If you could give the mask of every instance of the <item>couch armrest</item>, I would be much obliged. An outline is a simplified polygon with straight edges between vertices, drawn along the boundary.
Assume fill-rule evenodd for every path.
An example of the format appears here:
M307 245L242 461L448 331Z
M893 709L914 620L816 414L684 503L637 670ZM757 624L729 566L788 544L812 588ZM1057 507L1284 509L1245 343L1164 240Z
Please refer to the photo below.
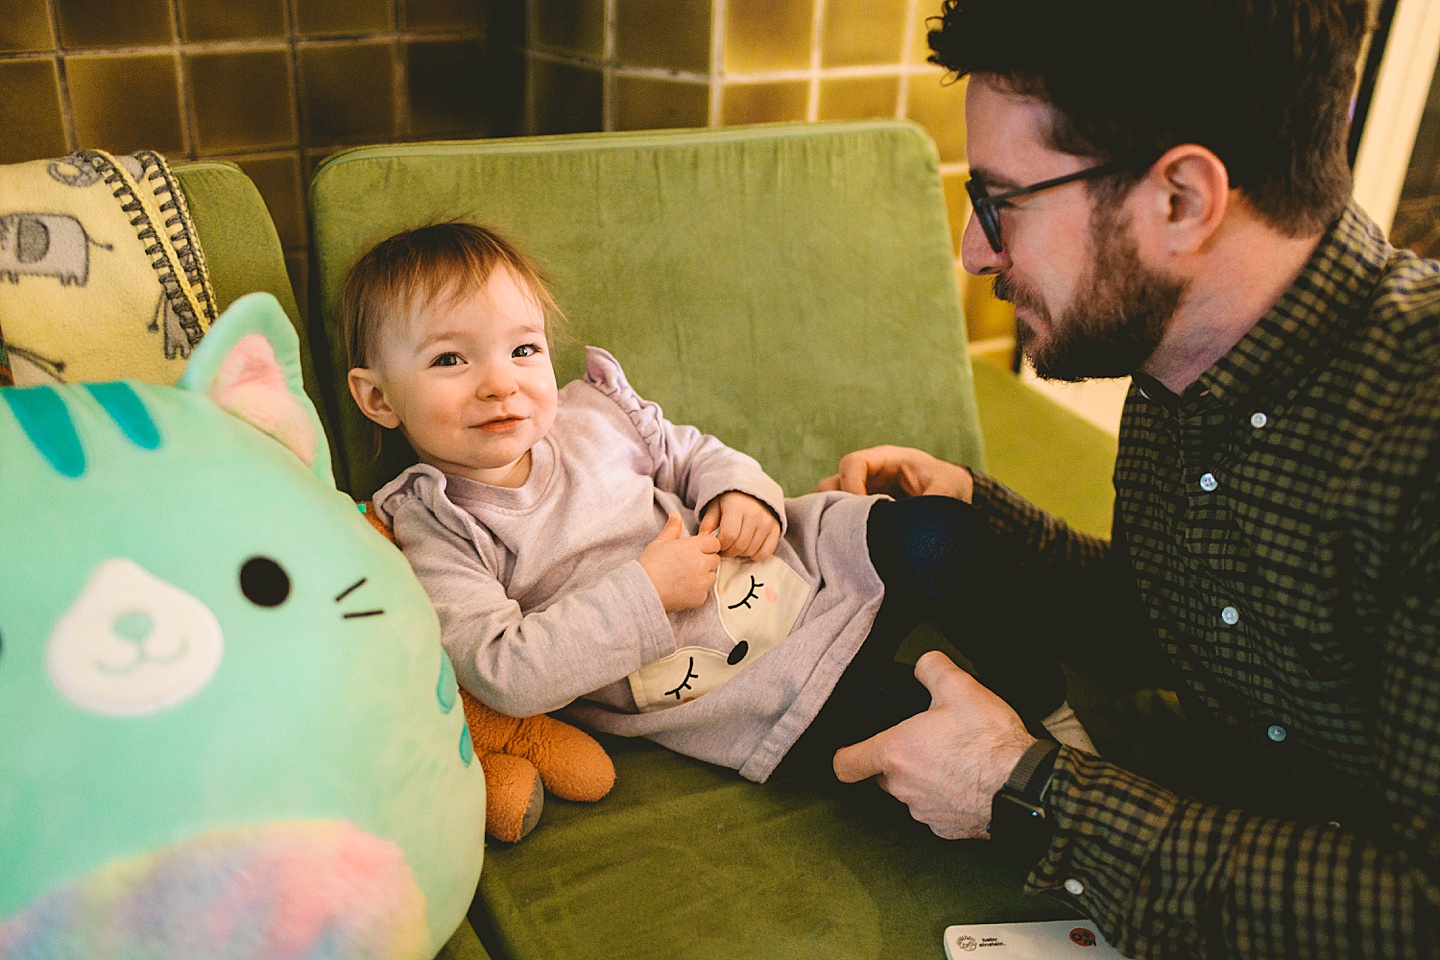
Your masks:
M1114 498L1112 478L1117 448L1117 438L1024 384L1018 377L993 363L976 360L972 370L990 474L1036 504L1063 518L1077 529L1104 537L1109 534Z

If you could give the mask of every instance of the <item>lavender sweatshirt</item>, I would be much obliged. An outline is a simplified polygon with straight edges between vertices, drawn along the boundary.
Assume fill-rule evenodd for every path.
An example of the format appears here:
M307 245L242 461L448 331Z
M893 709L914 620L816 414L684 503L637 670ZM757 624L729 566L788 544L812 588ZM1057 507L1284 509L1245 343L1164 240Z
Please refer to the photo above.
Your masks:
M651 739L680 753L736 769L749 780L764 781L813 718L872 626L884 589L867 555L866 522L874 498L827 492L788 499L755 461L691 427L668 423L659 407L634 393L614 357L594 347L587 349L588 375L561 388L553 430L533 448L530 476L521 488L500 488L445 474L425 464L410 468L376 494L375 502L437 609L444 643L462 685L494 709L519 717L558 710L599 731ZM702 607L668 614L637 559L675 511L692 534L707 503L731 490L748 493L768 505L782 521L782 540L768 562L722 559L715 589Z

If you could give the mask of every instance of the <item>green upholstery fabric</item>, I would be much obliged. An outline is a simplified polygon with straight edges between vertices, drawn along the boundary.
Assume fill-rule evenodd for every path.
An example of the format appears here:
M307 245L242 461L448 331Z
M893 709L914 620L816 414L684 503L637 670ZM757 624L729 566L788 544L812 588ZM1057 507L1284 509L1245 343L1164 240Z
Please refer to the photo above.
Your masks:
M890 121L361 148L323 163L314 180L310 208L324 343L315 345L323 379L332 396L350 491L364 497L400 469L403 453L375 463L366 424L350 404L334 332L337 292L358 254L394 231L444 217L468 217L503 229L544 265L571 324L559 371L562 381L578 374L579 345L591 342L614 351L641 393L660 402L672 418L697 424L760 459L792 493L804 493L850 449L881 442L916 445L955 462L983 465L988 441L997 476L1098 533L1108 529L1112 441L997 368L970 369L935 152L918 128ZM496 960L584 958L935 958L948 923L1072 917L1058 901L1023 897L1024 866L984 842L941 842L885 797L867 806L838 784L755 783L642 742L610 740L618 775L614 793L595 806L549 799L540 826L519 845L489 849L471 922Z
M344 485L363 498L400 470L403 458L374 463L369 427L345 394L345 366L334 336L338 293L350 266L368 247L398 230L455 216L498 227L539 260L570 323L558 370L562 383L579 373L580 347L591 342L616 354L639 393L660 403L672 419L694 423L759 459L790 493L806 492L850 449L882 442L917 444L954 461L980 462L983 456L936 154L921 128L894 121L364 147L334 155L317 170L310 197L320 314L330 350L328 381L334 385Z
M180 163L171 168L180 183L206 258L219 312L246 293L264 291L275 296L299 332L302 368L307 393L315 404L328 433L333 437L306 334L288 274L279 238L263 199L254 184L235 164L218 161Z
M1109 536L1114 499L1112 475L1117 449L1117 438L1071 412L1044 395L1022 384L1014 374L988 362L975 362L973 374L990 473L1033 502L1062 517L1075 528L1101 536Z

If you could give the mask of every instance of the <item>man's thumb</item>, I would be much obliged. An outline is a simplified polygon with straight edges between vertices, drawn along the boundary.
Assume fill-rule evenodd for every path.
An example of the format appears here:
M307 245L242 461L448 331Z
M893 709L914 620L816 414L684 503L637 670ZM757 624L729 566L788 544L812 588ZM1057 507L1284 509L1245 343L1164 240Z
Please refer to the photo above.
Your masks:
M957 693L962 695L969 685L979 685L977 681L953 662L948 656L938 651L931 651L918 658L915 667L915 678L930 692L932 705L941 705L955 698Z

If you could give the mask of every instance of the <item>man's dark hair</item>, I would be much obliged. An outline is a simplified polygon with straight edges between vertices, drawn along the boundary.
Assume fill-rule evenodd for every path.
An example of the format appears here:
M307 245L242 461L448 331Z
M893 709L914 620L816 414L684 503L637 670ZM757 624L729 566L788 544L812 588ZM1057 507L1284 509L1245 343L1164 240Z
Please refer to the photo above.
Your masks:
M1100 160L1133 161L1141 171L1173 145L1192 142L1211 149L1227 167L1230 181L1271 224L1295 236L1323 229L1339 214L1353 187L1346 150L1356 66L1369 15L1364 0L944 0L940 17L930 20L931 60L959 75L992 75L1015 93L1048 102L1055 109L1048 142L1059 151Z

